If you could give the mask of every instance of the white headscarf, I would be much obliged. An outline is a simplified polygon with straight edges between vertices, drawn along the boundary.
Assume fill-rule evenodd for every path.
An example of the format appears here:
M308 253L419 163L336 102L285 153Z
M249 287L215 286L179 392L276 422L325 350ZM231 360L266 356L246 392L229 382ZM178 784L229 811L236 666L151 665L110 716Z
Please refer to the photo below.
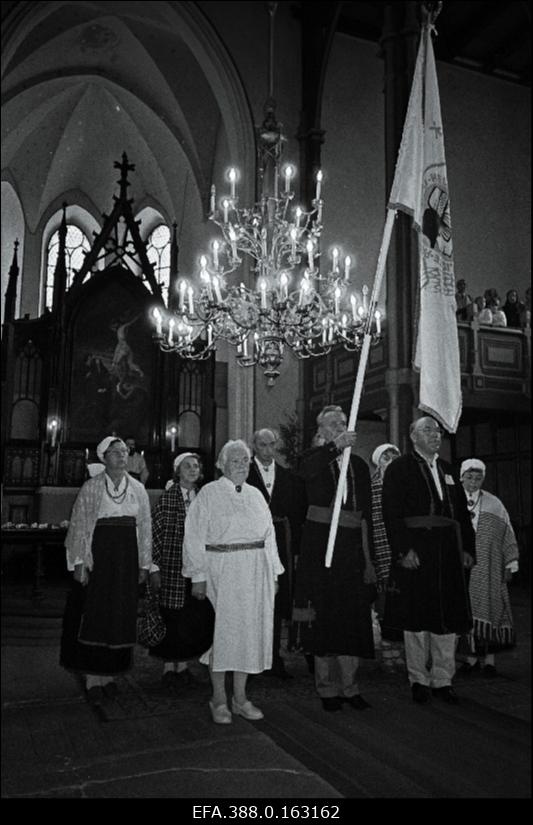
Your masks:
M190 452L187 452L180 454L174 459L173 466L174 473L177 474L180 465L185 458L192 457L197 458L197 454Z
M390 443L386 443L376 447L372 454L371 459L374 465L378 466L381 457L386 450L392 449L396 451L400 454L400 449L395 445Z
M460 469L460 478L469 470L476 470L482 472L484 477L486 472L486 466L483 461L475 458L471 458L466 460L462 462Z
M196 453L186 452L177 456L174 460L173 465L174 475L177 476L179 468L183 460L189 457L193 457L198 459L198 455ZM166 482L165 491L169 489L175 484L174 477Z
M100 461L104 462L104 456L111 443L117 441L126 446L122 439L121 439L116 436L107 436L97 445L96 450L97 455Z

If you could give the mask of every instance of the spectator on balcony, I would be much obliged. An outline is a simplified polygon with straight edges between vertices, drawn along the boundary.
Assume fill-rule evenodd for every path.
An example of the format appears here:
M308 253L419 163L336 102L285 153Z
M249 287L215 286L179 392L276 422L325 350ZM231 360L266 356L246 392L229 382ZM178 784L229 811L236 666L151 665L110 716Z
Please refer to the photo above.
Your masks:
M484 296L477 296L474 301L474 314L477 318L479 324L488 325L492 325L493 318L491 310L487 308L486 304L486 300Z
M455 297L456 301L456 316L458 321L462 321L471 322L474 312L473 307L473 298L466 292L467 285L464 279L457 280L457 289Z
M484 295L487 305L488 306L490 302L496 299L500 300L500 297L497 290L494 288L489 288L485 290Z
M520 328L521 324L521 318L525 305L519 298L518 293L516 289L510 289L506 295L506 301L501 310L505 313L508 328L509 327Z
M505 314L501 308L500 303L499 297L495 297L487 301L487 308L491 310L492 316L492 327L507 327L507 319Z
M521 327L530 327L531 323L531 289L529 286L525 294L525 299L524 308L521 315Z

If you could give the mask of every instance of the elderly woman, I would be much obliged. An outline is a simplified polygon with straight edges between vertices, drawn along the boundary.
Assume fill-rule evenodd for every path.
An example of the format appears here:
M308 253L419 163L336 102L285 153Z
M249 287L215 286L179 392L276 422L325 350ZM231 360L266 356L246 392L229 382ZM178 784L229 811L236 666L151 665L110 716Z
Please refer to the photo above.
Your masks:
M208 597L216 611L213 643L208 655L213 694L209 705L214 723L228 724L232 721L225 690L225 671L233 671L232 712L248 720L262 719L264 714L246 698L246 683L248 674L258 674L272 667L274 601L277 587L277 576L284 572L278 555L273 524L269 509L260 491L246 483L251 459L250 449L242 440L226 442L216 462L223 474L221 478L204 486L190 506L185 525L183 574L192 580L192 596L201 599Z
M154 507L152 515L153 543L152 552L153 564L150 579L150 589L159 594L159 608L166 626L166 633L162 642L149 653L163 660L163 686L171 692L189 683L192 675L187 666L187 661L207 650L212 641L213 610L208 600L191 605L194 609L194 617L187 616L188 638L183 639L183 608L190 591L190 582L182 576L182 558L184 526L188 508L196 496L201 475L200 459L197 454L186 452L177 456L173 463L174 476Z
M103 439L97 447L97 454L105 469L84 483L74 504L65 544L68 570L73 572L73 580L64 615L60 662L65 668L85 674L87 695L90 701L100 703L105 697L114 698L118 690L113 677L131 668L133 648L136 642L136 628L138 585L147 579L151 563L151 520L148 496L143 485L126 472L128 449L121 439L111 436Z
M496 496L482 489L486 468L485 463L474 457L463 462L460 469L461 481L467 497L467 504L476 534L476 551L477 563L471 570L469 588L473 621L473 630L468 638L471 654L459 670L467 674L480 669L480 659L484 659L483 673L487 676L496 676L494 655L496 651L514 646L515 640L513 621L507 584L511 579L513 573L518 571L518 545L506 508Z
M391 564L391 551L387 536L383 519L382 502L383 478L389 464L401 455L399 448L395 444L385 443L378 446L373 452L371 458L372 463L376 466L376 470L371 479L372 509L372 518L375 556L374 562L378 595L376 602L376 608L379 618L383 619L384 596L389 576ZM403 668L403 643L399 641L388 641L381 639L381 650L382 664L386 671L394 671L396 667Z

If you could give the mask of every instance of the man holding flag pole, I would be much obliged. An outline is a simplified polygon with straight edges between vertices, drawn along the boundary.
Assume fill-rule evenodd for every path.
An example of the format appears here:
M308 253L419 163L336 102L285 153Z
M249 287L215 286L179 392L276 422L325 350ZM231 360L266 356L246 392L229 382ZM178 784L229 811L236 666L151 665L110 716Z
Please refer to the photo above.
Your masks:
M437 461L440 444L440 426L455 433L461 414L460 360L455 313L455 288L452 235L442 121L435 62L431 36L442 3L423 3L421 7L424 19L412 86L394 178L370 306L370 319L379 295L396 210L411 214L418 237L419 261L419 314L414 368L420 372L419 408L428 415L411 425L414 455L397 459L385 474L383 496L384 519L393 557L386 607L390 623L405 634L407 667L415 701L423 703L429 700L431 689L451 704L458 701L450 685L455 671L454 653L456 633L462 633L471 621L464 569L470 567L475 557L475 538L468 517L465 499L449 466ZM327 569L332 563L350 453L347 447L343 455L329 533L325 564ZM354 432L370 344L370 326L365 332L347 430Z
M432 416L449 432L455 432L460 418L462 405L458 335L455 314L455 283L453 267L451 226L443 133L435 63L431 37L442 3L422 3L421 8L424 19L412 86L379 255L347 429L355 431L371 339L371 323L381 289L397 209L412 215L419 242L419 316L416 351L413 366L420 374L419 408ZM350 451L344 450L332 516L325 562L327 568L331 565Z

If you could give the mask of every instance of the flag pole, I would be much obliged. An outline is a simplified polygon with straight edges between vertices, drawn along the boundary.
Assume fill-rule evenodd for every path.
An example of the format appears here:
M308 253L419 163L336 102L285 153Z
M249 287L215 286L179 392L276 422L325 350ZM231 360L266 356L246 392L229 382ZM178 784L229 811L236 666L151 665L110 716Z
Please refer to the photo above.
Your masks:
M397 210L388 208L382 242L378 258L374 283L370 299L363 341L347 428L350 432L355 429L362 391L372 336L371 331L375 311L383 279L396 211ZM343 452L333 511L328 540L325 562L326 568L330 568L334 549L345 481L351 452L351 448L347 447Z

